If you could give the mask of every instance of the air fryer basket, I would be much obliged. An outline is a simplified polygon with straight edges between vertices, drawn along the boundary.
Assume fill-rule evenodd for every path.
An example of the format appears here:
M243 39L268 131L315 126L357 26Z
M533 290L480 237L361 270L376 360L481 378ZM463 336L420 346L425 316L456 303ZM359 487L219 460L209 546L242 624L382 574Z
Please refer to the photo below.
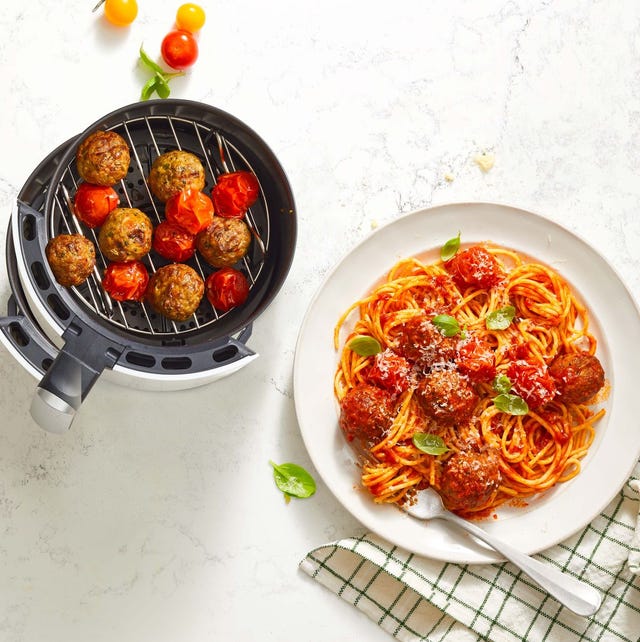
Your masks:
M251 353L244 345L253 321L271 302L287 276L294 254L297 229L293 196L286 177L276 157L258 135L235 117L208 105L185 100L158 100L134 104L114 111L88 127L65 150L47 188L44 207L39 210L21 201L12 227L18 262L26 266L25 274L32 290L59 330L64 345L40 383L36 397L56 414L73 414L103 369L120 363L132 368L166 367L173 372L188 372L192 368L213 368ZM115 186L123 207L136 207L148 214L155 225L163 218L164 206L153 198L146 181L152 162L159 154L176 149L188 150L200 158L206 171L205 193L211 190L219 174L239 170L253 171L260 184L260 196L245 217L254 237L248 254L238 266L250 281L248 302L226 313L218 313L205 298L192 318L182 324L167 320L143 303L112 301L101 288L100 277L107 262L98 249L96 231L83 226L72 213L71 200L80 181L75 165L76 146L90 133L97 130L114 130L128 142L132 153L128 176ZM57 234L82 232L96 244L97 265L93 275L79 288L63 288L55 280L43 253L48 240ZM204 278L214 270L196 255L187 262ZM143 260L151 273L167 261L153 252ZM213 346L220 358L210 357Z

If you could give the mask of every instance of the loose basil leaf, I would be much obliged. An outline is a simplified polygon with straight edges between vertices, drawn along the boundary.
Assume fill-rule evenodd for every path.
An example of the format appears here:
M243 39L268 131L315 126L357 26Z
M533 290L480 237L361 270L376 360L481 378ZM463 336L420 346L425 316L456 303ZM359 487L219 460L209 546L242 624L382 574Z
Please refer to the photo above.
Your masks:
M448 240L441 249L440 255L443 262L449 261L457 252L460 246L461 236L459 231L457 236Z
M270 460L269 462L274 470L273 474L276 485L284 494L287 499L292 496L300 498L306 498L312 496L316 490L316 483L312 476L302 467L293 463L285 463L278 465Z
M155 73L163 74L165 73L163 69L147 55L143 48L142 44L139 51L140 57L142 61L149 69Z
M440 455L449 451L450 450L446 445L440 436L428 433L414 433L413 438L413 444L420 450L431 455Z
M373 337L365 335L359 335L350 340L347 347L361 356L372 356L382 351L381 344Z
M170 94L170 90L168 82L166 78L163 75L157 74L155 75L156 81L155 88L157 93L159 97L164 99L168 98Z
M520 397L516 395L508 393L500 394L493 399L494 405L501 411L507 414L514 415L526 415L529 410L527 403Z
M144 101L148 100L156 89L156 85L157 81L156 77L154 76L147 81L143 87L140 99Z
M515 307L511 305L508 305L492 312L487 315L485 321L487 329L492 330L503 330L508 328L515 316Z
M512 384L510 380L505 374L500 374L495 377L493 384L493 389L500 394L506 394L511 390Z
M447 337L452 337L460 332L460 327L456 319L451 316L442 314L436 316L432 319L432 323L436 326L443 335Z

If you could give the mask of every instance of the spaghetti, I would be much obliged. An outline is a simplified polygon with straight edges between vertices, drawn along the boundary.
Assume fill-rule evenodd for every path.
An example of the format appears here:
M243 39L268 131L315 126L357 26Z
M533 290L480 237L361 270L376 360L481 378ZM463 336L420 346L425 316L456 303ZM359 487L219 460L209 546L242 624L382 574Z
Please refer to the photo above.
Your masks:
M361 481L377 502L404 504L417 490L431 485L438 490L450 509L468 517L483 517L505 502L522 505L529 498L575 476L595 436L595 425L605 412L594 408L594 396L604 385L604 373L595 355L597 341L590 331L588 313L559 274L547 266L529 261L515 251L496 246L469 246L446 261L426 263L416 258L401 259L370 294L350 306L336 324L334 338L340 357L333 388L341 409L340 424L350 442L354 440L367 451L361 467ZM356 311L359 317L340 349L340 330Z

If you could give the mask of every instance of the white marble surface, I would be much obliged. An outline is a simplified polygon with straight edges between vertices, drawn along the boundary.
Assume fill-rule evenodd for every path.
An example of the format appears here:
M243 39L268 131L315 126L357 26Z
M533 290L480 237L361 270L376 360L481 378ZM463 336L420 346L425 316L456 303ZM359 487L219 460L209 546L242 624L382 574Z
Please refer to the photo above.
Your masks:
M100 379L84 404L69 434L48 435L32 422L28 410L36 381L2 348L0 357L0 641L77 640L111 641L300 640L311 642L390 639L375 624L297 571L298 562L312 547L362 530L321 483L314 498L285 504L273 484L268 460L295 461L314 471L300 437L294 411L292 369L296 337L305 309L327 270L375 226L419 207L459 200L502 201L538 211L584 236L615 266L636 297L640 294L638 255L640 248L640 73L640 5L634 0L537 0L361 2L203 1L209 19L200 36L201 57L187 78L174 80L172 96L206 102L231 112L255 129L270 145L287 171L297 202L299 225L297 255L283 290L256 323L250 345L261 357L235 375L204 388L169 394L135 392ZM0 241L3 246L12 203L31 171L48 152L107 112L137 100L144 78L135 61L141 43L154 58L180 1L139 0L140 16L129 29L113 29L91 11L93 0L9 2L0 13L0 67L3 83L0 170ZM484 150L496 155L494 169L482 173L473 158ZM5 314L9 286L3 261L0 271L0 311Z

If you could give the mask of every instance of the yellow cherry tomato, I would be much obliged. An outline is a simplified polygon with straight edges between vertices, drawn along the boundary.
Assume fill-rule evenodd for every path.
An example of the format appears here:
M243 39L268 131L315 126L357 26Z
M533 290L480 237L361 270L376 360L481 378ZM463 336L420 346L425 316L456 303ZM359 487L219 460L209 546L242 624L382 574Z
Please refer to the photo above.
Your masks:
M108 21L117 26L125 26L131 24L137 16L138 12L137 0L105 0L104 7L104 14Z
M176 24L179 29L188 31L193 33L201 29L205 22L206 17L203 8L198 5L191 3L187 3L180 6L177 12L176 19Z

